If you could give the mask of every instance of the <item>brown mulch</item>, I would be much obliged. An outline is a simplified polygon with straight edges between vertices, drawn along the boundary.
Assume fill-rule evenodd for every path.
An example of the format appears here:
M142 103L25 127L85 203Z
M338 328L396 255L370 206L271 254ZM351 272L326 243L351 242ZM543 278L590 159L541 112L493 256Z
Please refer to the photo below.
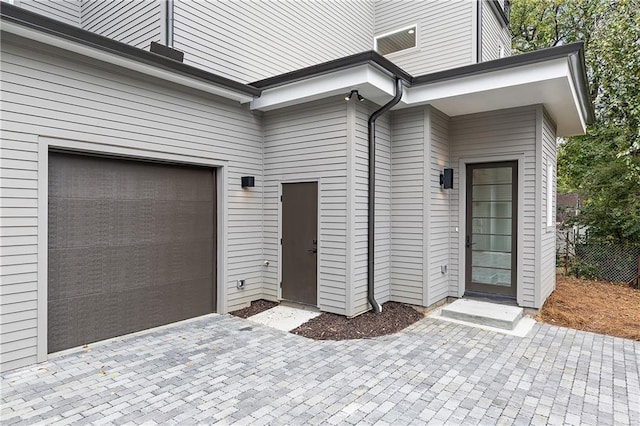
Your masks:
M558 275L556 289L547 300L536 318L537 320L555 325L631 339L640 341L640 291L623 284L584 280Z
M278 305L278 303L265 300L261 299L251 302L250 306L245 308L230 312L230 314L241 318L247 318L272 308Z
M353 318L348 318L344 316L328 313L323 313L291 331L291 333L317 340L340 340L369 338L396 333L423 318L423 314L411 307L400 303L392 302L383 303L382 314L376 314L371 311Z

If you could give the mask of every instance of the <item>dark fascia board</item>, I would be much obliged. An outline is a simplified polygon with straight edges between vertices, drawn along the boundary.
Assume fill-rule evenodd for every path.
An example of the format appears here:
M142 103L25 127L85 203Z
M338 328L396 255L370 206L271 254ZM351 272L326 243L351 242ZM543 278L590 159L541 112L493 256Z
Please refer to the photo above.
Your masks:
M59 37L84 45L119 55L126 58L158 67L190 77L202 80L246 95L257 96L261 95L261 90L251 86L226 78L145 50L134 47L91 32L26 10L0 1L0 17L2 21L10 22L45 33Z
M368 51L341 58L279 75L251 83L249 85L263 90L321 75L364 64L368 64L373 66L390 76L396 76L403 80L410 85L413 79L412 76L390 61L375 51Z
M581 109L587 124L593 124L595 120L595 112L590 93L587 73L586 71L584 49L581 48L578 52L569 56L569 64L571 68L571 75L576 89L581 102Z
M509 19L500 3L504 4L504 0L489 0L488 3L489 3L491 8L498 18L500 19L503 26L508 28L509 26Z
M416 86L465 77L532 64L559 58L566 58L570 59L571 74L581 102L581 109L588 124L592 124L594 117L593 106L589 97L588 81L585 67L583 41L570 44L548 48L489 61L414 77L411 86Z

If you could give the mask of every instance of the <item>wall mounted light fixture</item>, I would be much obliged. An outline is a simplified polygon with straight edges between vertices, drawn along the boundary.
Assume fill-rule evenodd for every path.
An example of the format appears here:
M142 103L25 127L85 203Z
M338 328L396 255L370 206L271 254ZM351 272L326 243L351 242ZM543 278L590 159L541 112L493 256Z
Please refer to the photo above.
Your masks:
M254 187L255 185L255 177L253 176L245 176L241 177L241 184L242 188Z
M350 101L354 95L355 94L358 100L359 101L361 102L365 100L358 92L357 90L352 90L349 95L345 96L345 101Z
M441 174L440 175L440 184L443 189L449 189L453 188L453 169L449 168L445 168Z

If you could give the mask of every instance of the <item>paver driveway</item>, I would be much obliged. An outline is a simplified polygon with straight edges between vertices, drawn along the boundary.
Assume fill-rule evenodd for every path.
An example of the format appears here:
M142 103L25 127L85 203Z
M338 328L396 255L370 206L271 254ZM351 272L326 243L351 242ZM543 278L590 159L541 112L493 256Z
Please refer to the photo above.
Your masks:
M331 342L317 342L225 315L215 315L107 344L92 346L90 351L58 357L46 363L2 375L2 424L22 423L158 423L319 424L421 424L425 422L455 424L533 423L606 424L640 424L640 388L639 379L640 343L537 323L525 339L426 318L398 334L370 340Z

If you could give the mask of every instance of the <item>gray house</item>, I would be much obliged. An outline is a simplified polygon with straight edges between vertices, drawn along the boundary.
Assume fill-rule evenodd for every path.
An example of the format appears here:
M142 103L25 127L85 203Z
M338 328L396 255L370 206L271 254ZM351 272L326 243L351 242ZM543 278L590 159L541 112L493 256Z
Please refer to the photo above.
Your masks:
M508 3L492 1L428 2L365 1L300 3L153 1L127 2L16 0L1 3L2 148L0 154L0 295L1 369L6 370L46 360L49 353L196 316L238 309L257 299L292 300L351 318L391 300L429 307L449 297L492 295L526 308L539 308L555 286L555 137L582 134L591 118L581 43L509 57Z

